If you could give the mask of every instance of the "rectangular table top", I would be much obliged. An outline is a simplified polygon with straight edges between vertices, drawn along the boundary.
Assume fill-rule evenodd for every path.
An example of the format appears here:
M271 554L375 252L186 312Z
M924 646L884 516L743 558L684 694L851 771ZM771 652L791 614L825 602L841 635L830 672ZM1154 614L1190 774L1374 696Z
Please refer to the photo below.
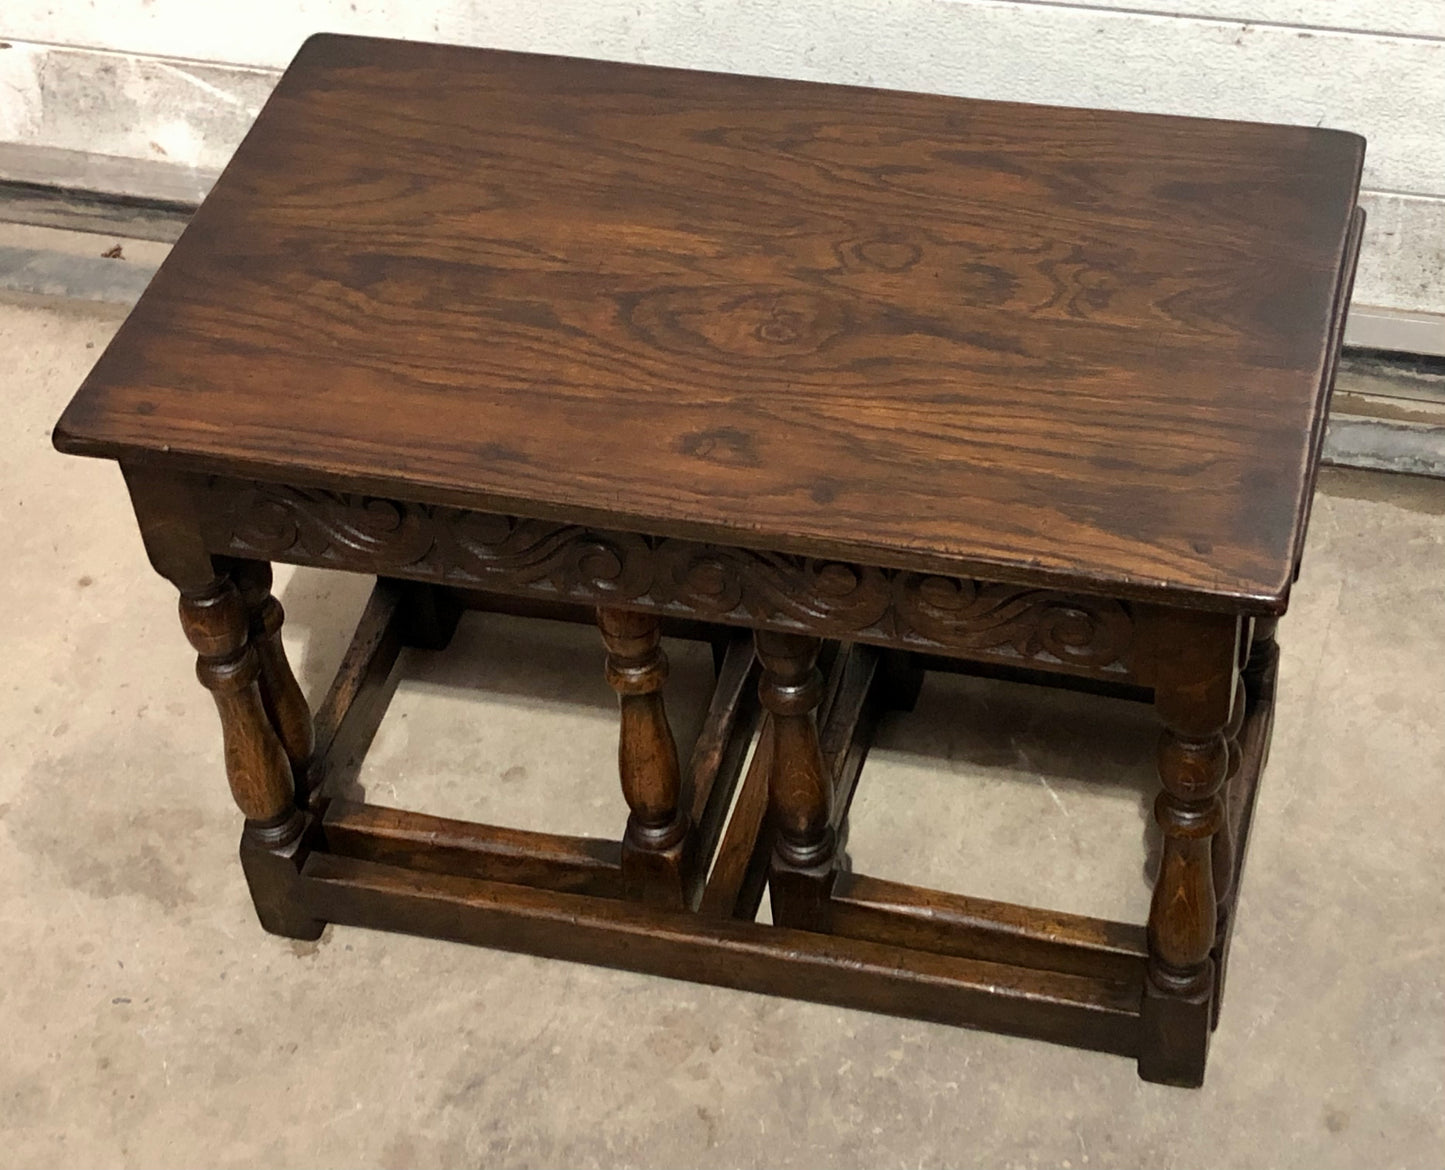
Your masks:
M214 189L55 429L63 451L565 519L782 551L1227 607L1278 607L1286 597L1306 518L1335 341L1352 264L1362 139L1328 130L1029 106L372 39L326 36L308 40Z

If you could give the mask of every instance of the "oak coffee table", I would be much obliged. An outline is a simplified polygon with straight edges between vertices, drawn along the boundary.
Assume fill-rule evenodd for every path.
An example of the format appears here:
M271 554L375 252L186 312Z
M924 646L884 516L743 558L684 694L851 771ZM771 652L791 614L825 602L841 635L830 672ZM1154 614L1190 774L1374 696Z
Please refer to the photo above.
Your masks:
M1018 105L328 35L307 41L227 169L54 430L58 449L120 462L151 563L180 590L181 622L219 709L230 788L245 818L240 857L264 928L313 939L328 921L397 930L1044 1038L1137 1057L1143 1078L1197 1086L1219 1002L1252 804L1269 743L1277 653L1274 634L1298 567L1360 232L1361 138L1325 130ZM1147 928L924 890L844 871L837 844L878 713L911 705L924 670L951 667L1152 701L1163 727L1158 756L1163 853ZM621 711L620 775L628 816L619 842L488 827L344 799L337 783L370 743L401 646L443 647L465 606L598 622ZM271 561L374 574L376 589L334 685L313 717L282 654ZM663 633L712 642L718 681L700 741L681 761L665 714ZM766 884L775 924L754 921Z

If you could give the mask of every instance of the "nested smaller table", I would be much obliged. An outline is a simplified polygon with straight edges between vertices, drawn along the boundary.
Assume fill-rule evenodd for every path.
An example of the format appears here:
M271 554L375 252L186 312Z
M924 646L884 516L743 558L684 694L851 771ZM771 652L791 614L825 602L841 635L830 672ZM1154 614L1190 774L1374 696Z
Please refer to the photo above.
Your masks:
M1144 1078L1198 1085L1221 992L1250 812L1269 739L1277 652L1273 635L1298 565L1359 233L1360 138L1324 130L1044 108L356 38L308 40L215 188L54 430L60 450L120 461L151 563L180 589L182 623L220 712L231 791L245 816L241 860L265 928L313 938L327 921L402 930L1040 1037L1136 1056ZM1159 714L1163 856L1147 927L988 902L845 873L837 845L878 712L911 704L923 671L948 667L1150 700ZM625 832L612 843L476 825L339 799L337 781L366 749L401 645L443 646L465 605L599 623L620 705ZM271 561L375 574L378 585L336 681L313 719L282 654ZM719 673L707 723L688 760L680 760L664 711L663 632L712 641ZM766 884L775 925L754 921Z

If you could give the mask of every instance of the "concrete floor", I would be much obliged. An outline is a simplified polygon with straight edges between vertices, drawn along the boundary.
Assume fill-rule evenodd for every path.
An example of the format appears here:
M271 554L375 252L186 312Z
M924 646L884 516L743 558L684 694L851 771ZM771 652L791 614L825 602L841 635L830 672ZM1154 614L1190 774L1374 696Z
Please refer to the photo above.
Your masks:
M1326 473L1302 578L1281 634L1285 652L1275 747L1257 815L1226 1004L1205 1089L1194 1093L1139 1083L1131 1061L1031 1042L354 929L330 928L318 944L275 940L256 927L234 854L239 820L224 787L213 705L195 681L170 588L148 570L115 467L53 454L47 431L118 322L120 311L18 301L0 305L9 437L0 452L0 488L10 519L0 631L6 673L0 695L0 1165L395 1166L1438 1166L1445 1157L1445 816L1439 794L1445 775L1445 482ZM1042 700L1009 685L930 679L917 714L889 723L860 788L850 845L858 870L986 895L1141 920L1149 900L1144 865L1152 731L1140 711L1077 696ZM471 615L448 655L416 654L361 780L373 799L505 823L614 835L622 823L614 773L614 706L589 632ZM308 694L320 696L364 600L365 582L309 571L279 572L288 645ZM708 670L705 653L678 645L671 703L681 740L696 726Z

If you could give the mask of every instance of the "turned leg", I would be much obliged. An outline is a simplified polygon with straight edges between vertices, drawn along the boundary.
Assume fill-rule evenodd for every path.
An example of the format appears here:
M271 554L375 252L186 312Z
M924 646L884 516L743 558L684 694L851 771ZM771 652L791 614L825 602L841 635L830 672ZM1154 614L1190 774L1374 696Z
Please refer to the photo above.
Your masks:
M1148 922L1148 958L1141 1019L1139 1072L1147 1080L1192 1087L1202 1083L1212 1017L1215 970L1211 954L1218 925L1219 902L1216 891L1214 837L1224 825L1225 812L1220 793L1230 763L1226 736L1237 701L1239 619L1224 615L1182 612L1169 614L1159 627L1160 660L1154 703L1164 725L1157 756L1162 790L1154 810L1165 839Z
M239 590L247 612L249 641L255 651L259 665L258 683L263 706L287 756L296 785L295 803L304 807L306 796L304 785L314 745L313 725L310 709L286 658L281 638L284 611L279 601L271 594L272 567L265 561L236 560L229 563L229 574Z
M1227 754L1226 774L1223 786L1224 821L1212 839L1213 876L1218 907L1216 938L1214 954L1218 963L1223 940L1226 935L1235 864L1235 846L1228 814L1231 790L1242 763L1242 750L1240 738L1247 712L1247 693L1244 685L1236 685L1229 720L1224 731ZM1240 639L1237 657L1242 682L1250 650L1250 642Z
M262 694L263 656L248 638L250 623L241 593L227 576L217 576L207 585L181 591L180 616L186 636L198 653L197 676L216 701L222 727L225 764L232 795L246 818L240 850L243 867L262 926L272 933L309 940L318 937L324 925L303 912L295 903L294 885L305 854L304 837L309 821L295 804L291 763L266 709Z
M198 653L197 675L215 699L222 727L225 765L232 795L246 818L240 848L242 864L260 922L270 932L300 939L318 938L324 924L303 911L296 896L298 875L306 856L310 819L296 804L291 761L276 729L285 723L293 750L308 752L309 726L303 737L296 714L306 708L299 695L287 698L289 669L276 670L271 684L276 723L262 695L263 652L257 648L272 636L251 631L280 627L279 605L272 614L264 602L269 595L269 575L244 566L241 576L255 602L252 613L228 571L232 563L213 559L206 550L192 492L192 478L123 464L123 471L148 557L156 571L179 589L181 622L187 638ZM279 643L273 652L284 669Z
M1253 623L1248 659L1243 673L1244 682L1251 702L1272 699L1279 656L1279 649L1276 639L1278 617L1256 617Z
M1211 854L1214 889L1217 906L1215 936L1211 952L1215 970L1215 983L1211 1014L1211 1028L1217 1026L1222 1002L1225 955L1232 911L1236 845L1229 814L1234 785L1242 763L1240 736L1246 718L1246 692L1244 686L1236 684L1230 718L1224 730L1226 753L1226 774L1221 790L1223 818L1211 841ZM1241 642L1241 649L1247 651L1247 643Z
M832 789L820 748L815 713L824 693L824 682L816 665L821 643L815 638L760 630L755 633L756 652L763 668L759 691L762 704L772 719L772 755L769 771L769 810L776 837L769 878L774 920L779 925L826 932L829 900L836 874L836 840L831 824Z
M439 586L421 582L398 580L396 584L401 593L402 603L400 614L402 640L408 646L423 650L440 651L448 647L456 631L463 608L452 596Z
M909 713L914 712L925 678L925 671L917 665L912 654L906 651L886 650L881 652L878 682L887 710Z
M681 779L677 751L664 708L662 688L668 672L668 662L660 644L660 620L655 616L599 607L597 619L608 653L606 667L607 680L619 697L621 720L619 768L623 793L630 811L623 843L622 860L624 880L635 898L679 909L686 905L691 865L692 834L687 813L680 808Z
M1236 867L1235 851L1239 843L1235 842L1229 816L1235 780L1242 763L1241 734L1249 705L1272 697L1279 651L1275 639L1277 617L1256 617L1250 625L1250 638L1241 644L1241 676L1226 734L1228 754L1227 776L1224 787L1225 821L1213 840L1214 878L1219 905L1215 942L1212 953L1215 965L1215 988L1211 1026L1217 1026L1222 1004L1228 954L1228 941L1235 901L1233 885Z

